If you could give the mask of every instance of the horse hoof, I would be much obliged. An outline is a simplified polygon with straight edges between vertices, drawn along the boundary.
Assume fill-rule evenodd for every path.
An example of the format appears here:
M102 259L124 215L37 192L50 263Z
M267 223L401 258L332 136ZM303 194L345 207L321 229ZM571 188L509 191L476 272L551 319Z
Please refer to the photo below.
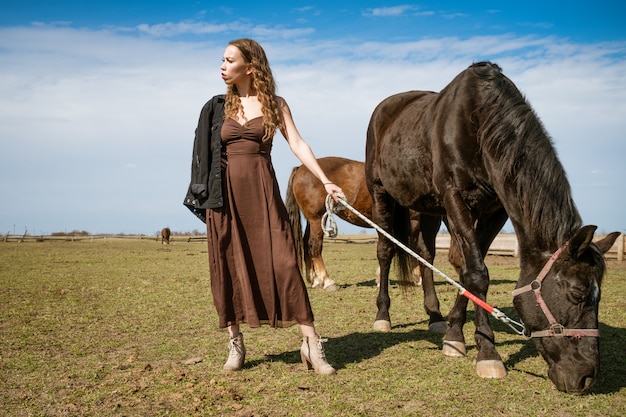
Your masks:
M384 320L376 320L374 323L373 327L375 331L384 332L390 332L391 330L391 325L390 321Z
M445 334L447 331L449 327L446 321L439 321L438 322L434 322L430 324L429 325L429 331L433 333Z
M322 284L321 280L315 279L311 285L311 288L316 288L321 286Z
M461 357L466 355L465 343L457 341L445 341L444 339L443 345L442 352L445 356L452 357Z
M501 360L483 360L476 362L476 371L477 375L483 378L501 378L505 377L507 373L503 364Z
M329 280L326 281L323 287L324 290L327 291L331 292L339 290L339 288L334 281L329 279Z

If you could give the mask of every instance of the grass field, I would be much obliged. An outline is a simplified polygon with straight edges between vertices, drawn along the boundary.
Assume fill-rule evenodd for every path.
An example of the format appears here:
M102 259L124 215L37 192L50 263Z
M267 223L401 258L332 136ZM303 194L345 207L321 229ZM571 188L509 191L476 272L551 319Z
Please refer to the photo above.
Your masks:
M342 288L333 294L309 289L318 329L329 340L326 346L328 361L338 369L337 376L325 377L306 371L299 358L301 339L297 326L287 329L244 329L248 354L244 370L227 376L220 371L227 356L227 332L218 328L209 287L206 243L175 242L167 247L152 240L135 241L110 239L101 241L0 243L0 416L448 416L623 416L626 409L626 262L610 261L604 284L600 309L601 353L601 376L590 394L577 397L558 392L546 376L547 368L531 343L509 331L505 325L494 323L497 343L509 375L501 380L481 380L474 373L473 322L465 326L468 354L465 358L445 358L441 353L441 336L429 333L420 288L405 297L392 281L392 332L384 334L372 332L377 289L374 280L376 265L374 244L326 243L324 254L331 276ZM518 269L514 258L489 256L487 260L492 278L489 301L514 318L510 293L517 279ZM437 278L442 311L447 314L457 293L454 288ZM454 277L441 254L437 266Z

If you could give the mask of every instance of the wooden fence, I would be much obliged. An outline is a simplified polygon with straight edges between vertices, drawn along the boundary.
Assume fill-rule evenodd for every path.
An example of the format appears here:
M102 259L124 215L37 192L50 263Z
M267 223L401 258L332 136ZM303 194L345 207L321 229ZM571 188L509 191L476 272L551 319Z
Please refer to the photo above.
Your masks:
M0 242L33 242L56 241L88 241L112 239L144 240L155 240L155 235L149 235L84 235L80 234L74 235L31 235L27 234L21 235L11 235L8 234L4 235L0 235ZM160 241L160 236L157 236L156 239Z
M489 249L488 254L493 255L498 255L519 257L519 250L517 238L515 234L499 234L494 240ZM377 241L377 235L360 235L342 236L340 235L336 238L327 240L346 243L372 243ZM624 251L625 235L620 235L612 247L605 256L608 259L616 259L619 261L624 261ZM438 234L436 238L436 250L448 250L451 238L449 234ZM595 241L605 237L603 236L596 236Z

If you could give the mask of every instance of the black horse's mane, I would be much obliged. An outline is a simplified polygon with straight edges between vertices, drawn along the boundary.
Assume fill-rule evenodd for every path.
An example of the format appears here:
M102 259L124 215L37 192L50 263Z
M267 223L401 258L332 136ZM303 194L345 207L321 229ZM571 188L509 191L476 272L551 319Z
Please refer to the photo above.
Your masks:
M510 197L518 201L525 220L530 222L530 230L536 231L544 242L554 242L559 245L569 238L572 232L580 227L582 222L571 195L571 189L563 167L558 158L551 140L542 123L523 95L511 81L502 74L500 67L487 61L472 65L468 70L473 72L481 84L483 97L483 104L476 115L479 121L478 137L482 150L498 161L496 168L503 179L502 183Z

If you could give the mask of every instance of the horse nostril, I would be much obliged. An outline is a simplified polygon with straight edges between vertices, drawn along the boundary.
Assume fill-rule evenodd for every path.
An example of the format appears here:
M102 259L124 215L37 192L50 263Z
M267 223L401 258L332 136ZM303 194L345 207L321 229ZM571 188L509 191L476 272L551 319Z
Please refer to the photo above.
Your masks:
M596 382L596 373L590 369L578 376L566 374L561 366L556 365L548 369L548 375L549 377L560 391L568 393L572 395L581 395L587 392Z
M592 387L595 382L595 378L592 376L586 376L581 379L580 388L582 393L586 392L588 390Z

